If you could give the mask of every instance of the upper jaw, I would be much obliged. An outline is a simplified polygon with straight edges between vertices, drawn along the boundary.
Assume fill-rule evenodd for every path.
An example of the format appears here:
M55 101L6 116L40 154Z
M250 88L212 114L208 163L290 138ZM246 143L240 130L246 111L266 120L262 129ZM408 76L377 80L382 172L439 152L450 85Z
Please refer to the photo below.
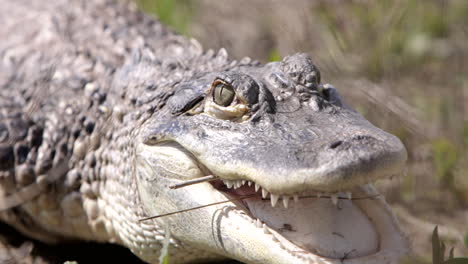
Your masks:
M198 160L209 173L218 176L223 180L240 181L251 181L262 187L265 191L278 195L297 195L301 193L310 191L335 193L348 191L355 187L374 182L379 179L391 177L400 174L404 167L407 156L406 150L401 142L390 134L389 141L393 146L392 148L367 149L363 150L353 146L346 151L321 151L314 157L314 161L307 167L290 158L287 153L279 153L280 149L272 150L275 154L265 153L260 148L257 155L261 157L254 160L232 158L232 162L227 164L223 160L219 161L218 157L204 153L197 156Z
M222 121L204 116L180 117L179 121L173 122L164 126L169 132L166 140L174 141L194 156L198 162L215 175L228 180L250 180L257 183L270 192L277 194L291 194L311 190L334 192L350 189L354 187L375 181L379 178L388 177L399 174L406 161L407 155L405 147L399 139L394 136L374 127L364 119L348 111L341 114L320 116L314 119L327 119L316 122L322 126L306 120L302 114L295 124L285 122L254 124L233 124L227 121ZM341 120L345 120L342 125L337 125Z

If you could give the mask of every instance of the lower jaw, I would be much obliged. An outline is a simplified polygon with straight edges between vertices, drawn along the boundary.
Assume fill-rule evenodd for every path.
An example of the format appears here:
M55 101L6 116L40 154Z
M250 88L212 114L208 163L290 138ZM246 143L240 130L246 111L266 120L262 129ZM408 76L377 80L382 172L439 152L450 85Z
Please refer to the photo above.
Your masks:
M288 251L296 257L312 260L320 259L327 263L341 263L345 258L348 263L392 263L385 260L397 258L405 253L407 249L407 241L403 236L393 215L382 197L375 197L376 193L371 185L357 188L353 193L354 197L374 197L369 199L355 200L341 200L336 207L329 199L301 199L296 203L292 203L288 209L279 207L271 208L270 201L253 198L245 201L252 219L259 219L252 222L260 228L264 228L265 232L271 234L275 241L280 244L283 249Z

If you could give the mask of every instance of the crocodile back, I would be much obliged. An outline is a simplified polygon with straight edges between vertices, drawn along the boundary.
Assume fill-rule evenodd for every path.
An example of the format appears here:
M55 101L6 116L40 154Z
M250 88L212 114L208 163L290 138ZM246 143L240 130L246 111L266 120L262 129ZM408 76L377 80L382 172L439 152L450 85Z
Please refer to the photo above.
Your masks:
M65 239L90 239L104 241L110 240L107 231L96 232L96 226L91 226L89 217L97 218L96 202L85 205L85 194L96 201L100 195L99 178L105 144L117 129L111 119L112 106L122 102L119 87L111 88L113 76L133 50L147 44L142 39L150 39L155 47L164 45L161 37L173 34L158 23L133 10L129 4L112 1L21 1L2 1L0 17L5 18L0 34L3 39L0 43L0 202L1 218L26 234L44 241L59 241ZM98 229L104 230L102 220ZM128 27L133 24L139 27Z

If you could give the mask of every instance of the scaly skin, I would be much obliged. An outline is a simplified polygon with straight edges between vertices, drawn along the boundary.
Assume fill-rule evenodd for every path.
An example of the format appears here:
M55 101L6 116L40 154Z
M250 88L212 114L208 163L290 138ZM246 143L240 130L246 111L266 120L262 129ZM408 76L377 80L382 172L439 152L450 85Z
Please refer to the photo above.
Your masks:
M73 0L43 1L1 1L0 17L4 20L0 33L0 208L0 219L29 236L50 243L72 240L88 240L121 244L147 262L157 263L167 225L171 233L170 258L172 263L198 262L229 258L251 263L394 263L405 252L407 245L396 221L382 197L351 201L342 198L335 207L329 198L348 190L356 197L374 196L375 192L369 182L399 173L406 159L406 151L398 139L374 127L342 101L333 86L320 84L320 74L308 56L299 53L281 61L264 65L246 58L238 62L229 60L225 50L203 52L198 43L175 34L126 3L102 0L86 1ZM271 195L265 201L256 197L146 221L140 219L254 193L254 184ZM210 174L221 179L175 190L169 189L170 185ZM235 98L222 107L214 94L219 84L231 87ZM286 209L269 206L278 199L287 206L290 197L299 198ZM232 190L230 184L241 185L250 182L253 186ZM330 193L323 199L317 199L318 192Z

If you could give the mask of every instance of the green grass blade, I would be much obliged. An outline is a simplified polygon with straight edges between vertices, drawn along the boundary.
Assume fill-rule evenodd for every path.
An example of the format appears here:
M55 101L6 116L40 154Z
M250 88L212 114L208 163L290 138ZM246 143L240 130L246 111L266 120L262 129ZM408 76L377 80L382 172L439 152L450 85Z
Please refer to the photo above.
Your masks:
M169 264L169 256L167 255L162 259L164 260L160 263L163 264Z
M161 254L159 258L159 263L164 264L169 264L169 254L170 236L171 238L170 232L169 225L166 221L165 226L165 237L163 241L163 246L161 250Z
M468 264L468 258L453 258L448 260L444 262L442 263L444 264Z
M276 49L272 49L269 54L268 59L269 62L278 61L280 61L282 58L278 50Z
M444 263L440 261L441 257L440 250L440 243L438 233L438 227L437 225L434 229L432 237L432 242L433 264L441 264Z

